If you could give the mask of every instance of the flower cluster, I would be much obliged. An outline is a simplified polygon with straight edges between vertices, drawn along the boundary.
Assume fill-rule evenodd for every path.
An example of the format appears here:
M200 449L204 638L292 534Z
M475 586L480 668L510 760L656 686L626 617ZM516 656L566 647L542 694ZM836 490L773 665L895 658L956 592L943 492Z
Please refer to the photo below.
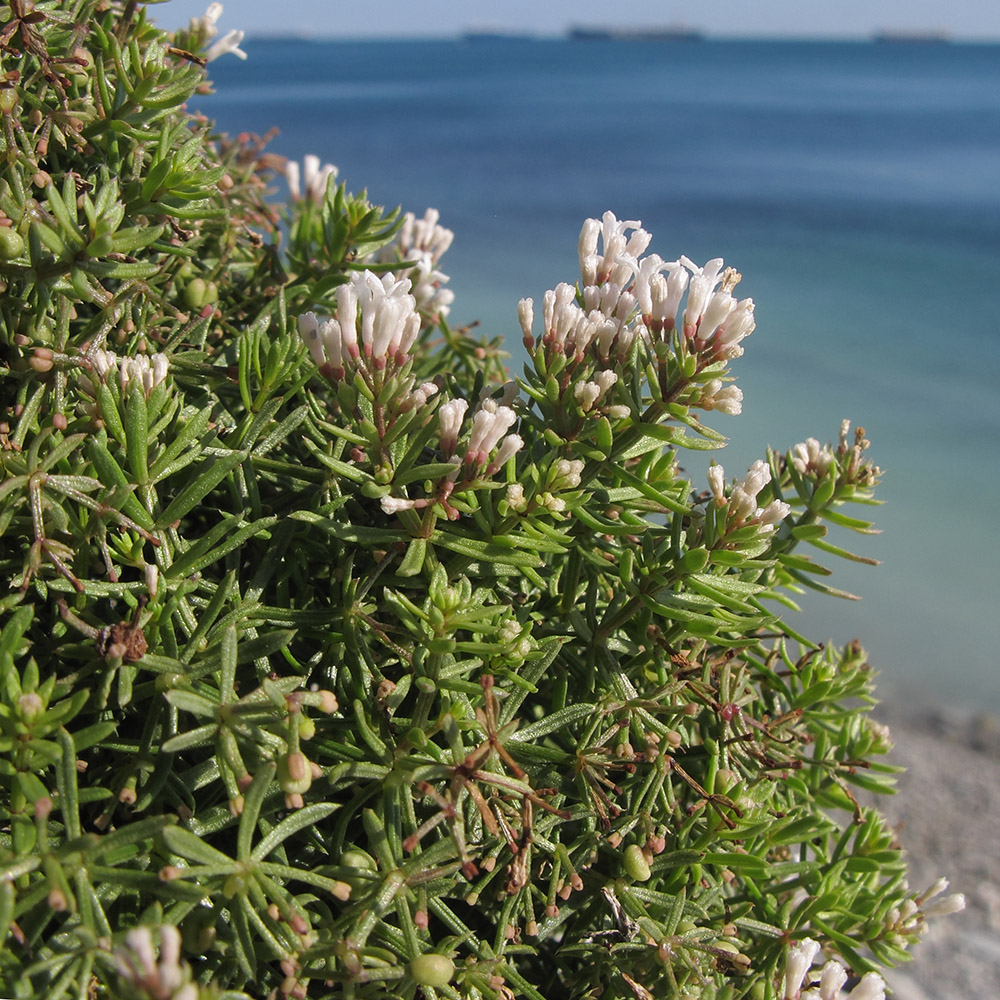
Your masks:
M337 167L329 163L321 165L320 158L314 154L308 154L304 157L302 169L296 160L287 160L285 167L285 178L293 201L307 200L318 203L323 200L330 177L336 179L338 172Z
M298 329L318 367L327 378L333 380L343 379L349 367L367 373L393 366L402 368L419 333L420 321L414 297L410 293L411 281L387 273L380 277L370 271L352 272L350 280L337 289L337 309L333 317L321 319L310 311L298 317Z
M116 371L123 394L130 383L134 382L140 385L147 396L167 378L169 363L167 355L155 352L152 356L138 355L127 357L120 357L110 350L95 349L88 352L86 356L93 370L103 382L107 382L109 377Z
M439 224L440 213L435 209L429 207L421 220L412 213L405 213L402 226L394 241L382 249L377 258L382 263L399 264L398 271L406 274L412 283L412 292L425 325L431 326L447 316L454 298L454 292L444 287L450 279L438 267L441 258L451 245L455 233Z
M578 414L626 418L630 411L609 397L609 384L597 376L603 371L620 374L638 344L656 361L656 372L648 384L661 400L735 415L742 411L742 390L728 384L724 365L744 352L740 342L754 330L754 304L752 298L737 300L732 293L741 276L717 257L701 267L685 256L669 262L655 253L643 256L652 238L637 220L620 221L609 211L600 220L588 219L582 227L578 248L581 277L579 285L561 283L544 294L542 302L542 330L534 335L535 302L527 297L517 304L524 345L550 374L566 371L560 391L571 386L572 397L559 397L565 406L575 401Z
M805 937L787 950L783 991L781 995L784 1000L841 1000L843 987L849 978L846 969L836 960L826 961L818 978L812 973L812 966L821 949L819 942ZM851 1000L885 1000L885 981L876 973L866 973L848 995ZM817 986L803 990L803 985L810 986L815 981Z
M752 465L743 479L734 485L727 500L725 489L725 471L721 465L711 465L707 474L710 488L716 505L720 507L728 506L728 520L733 526L740 527L750 523L759 525L762 531L766 533L774 531L776 525L790 513L790 505L780 500L773 500L763 507L757 505L757 496L771 480L771 472L767 463L758 459Z

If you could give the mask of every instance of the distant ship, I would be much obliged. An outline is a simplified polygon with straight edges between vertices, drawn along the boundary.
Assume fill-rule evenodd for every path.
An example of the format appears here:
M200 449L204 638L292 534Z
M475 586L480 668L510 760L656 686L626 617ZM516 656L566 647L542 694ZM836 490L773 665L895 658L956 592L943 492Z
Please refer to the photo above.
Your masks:
M497 28L471 28L463 32L462 39L469 42L516 41L533 40L536 36L526 32Z
M656 42L695 41L704 39L703 32L684 26L673 26L654 28L571 26L566 34L570 40L585 41L605 40L624 41L652 41Z
M904 44L940 44L950 42L950 37L946 31L942 29L919 30L891 29L876 31L872 37L873 41L879 43Z

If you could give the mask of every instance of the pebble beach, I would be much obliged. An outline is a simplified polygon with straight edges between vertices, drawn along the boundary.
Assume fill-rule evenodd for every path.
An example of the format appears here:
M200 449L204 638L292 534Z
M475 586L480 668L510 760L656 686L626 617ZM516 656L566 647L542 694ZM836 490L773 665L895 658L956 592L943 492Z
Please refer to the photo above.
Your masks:
M964 893L966 910L934 921L914 955L916 960L886 974L895 1000L985 1000L1000 995L1000 720L996 716L937 706L913 706L880 692L886 698L873 715L890 726L894 747L888 761L908 769L898 777L898 793L878 803L898 833L911 867L911 887L922 888L942 875L950 879L950 891Z

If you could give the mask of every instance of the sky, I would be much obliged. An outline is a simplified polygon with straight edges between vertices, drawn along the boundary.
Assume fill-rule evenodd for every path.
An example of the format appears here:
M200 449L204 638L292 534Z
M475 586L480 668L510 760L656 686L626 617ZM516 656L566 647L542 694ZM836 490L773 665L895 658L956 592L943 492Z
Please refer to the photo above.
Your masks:
M241 29L250 34L296 34L337 38L448 37L469 29L492 29L548 35L562 34L569 25L639 27L678 25L695 28L716 36L802 37L864 38L879 30L943 30L956 39L1000 40L1000 2L993 0L836 0L716 0L712 4L655 0L622 0L611 14L607 0L478 0L423 0L419 3L359 3L355 0L226 0L220 30ZM209 0L171 0L151 7L152 18L169 30L185 25L190 18L203 14Z

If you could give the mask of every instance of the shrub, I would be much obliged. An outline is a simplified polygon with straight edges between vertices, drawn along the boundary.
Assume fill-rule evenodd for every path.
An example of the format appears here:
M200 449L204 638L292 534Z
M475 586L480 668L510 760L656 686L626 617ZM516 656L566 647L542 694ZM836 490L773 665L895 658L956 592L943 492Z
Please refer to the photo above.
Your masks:
M579 243L580 281L546 292L539 324L529 299L518 310L529 363L521 380L507 382L499 343L448 326L452 295L438 264L452 237L432 211L420 219L375 207L314 160L286 167L255 137L226 141L185 104L206 87L204 58L237 48L239 32L216 38L219 7L171 38L133 1L9 2L2 20L0 239L3 330L0 651L0 986L10 997L263 997L798 997L820 951L831 960L811 996L834 997L848 974L864 975L853 997L879 996L878 968L901 961L931 912L960 904L908 891L900 849L877 811L860 806L852 789L890 790L886 731L868 720L872 675L857 642L841 650L814 645L774 613L806 585L835 594L807 550L859 559L827 540L827 524L866 533L870 522L842 512L845 502L871 504L878 477L861 430L768 453L735 481L712 464L706 490L689 482L678 463L681 449L719 449L725 440L697 414L741 410L729 369L753 327L753 301L732 296L740 275L719 261L661 260L638 222L587 220ZM284 169L293 195L282 217L268 199L272 178Z

